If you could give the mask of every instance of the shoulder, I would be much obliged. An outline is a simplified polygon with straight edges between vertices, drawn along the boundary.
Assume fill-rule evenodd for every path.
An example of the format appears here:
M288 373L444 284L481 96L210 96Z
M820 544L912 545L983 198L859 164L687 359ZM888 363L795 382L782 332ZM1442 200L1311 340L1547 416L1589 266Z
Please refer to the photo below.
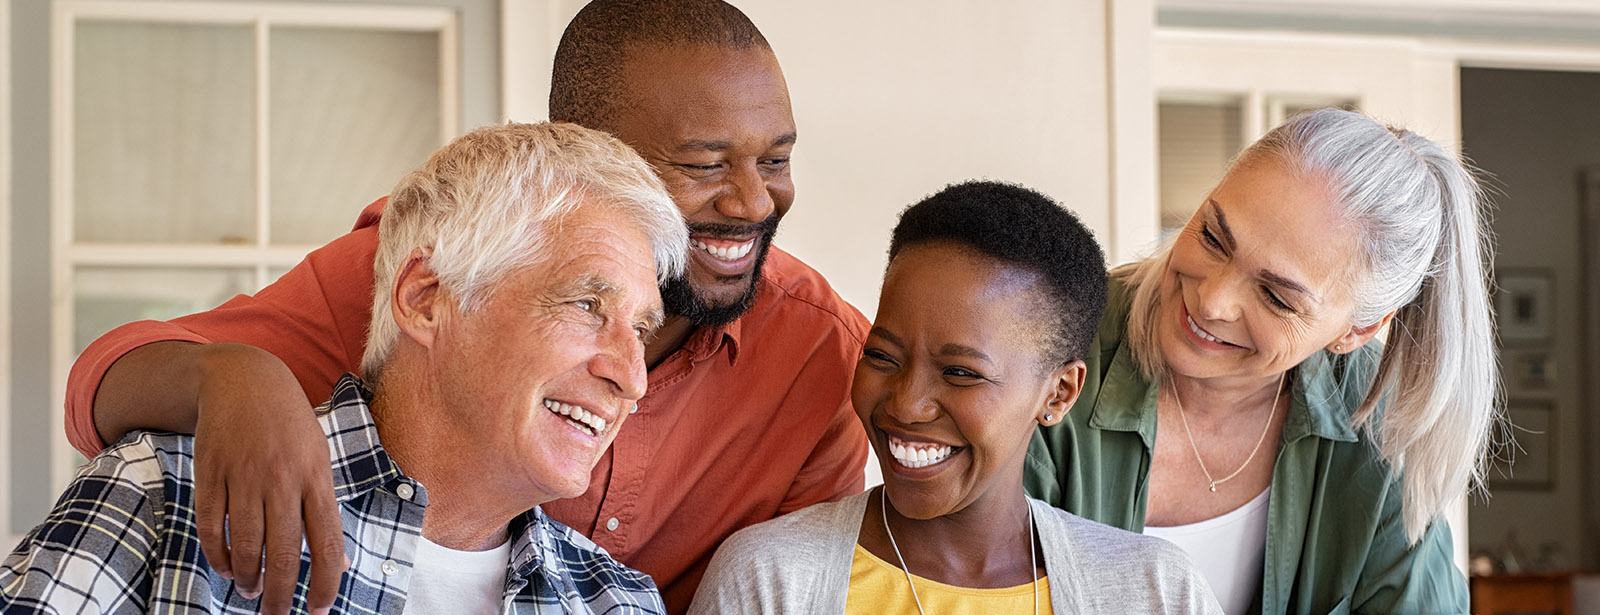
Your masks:
M835 502L818 503L785 515L741 529L730 536L717 551L716 558L726 560L728 564L740 563L744 564L761 563L778 566L805 565L807 556L819 556L846 543L854 545L869 491L851 496Z
M194 436L163 432L142 430L131 432L91 460L81 469L75 482L98 479L147 490L164 489L167 483L175 482L192 488L193 448Z
M528 553L528 543L514 540L511 557L514 563L541 560L549 579L559 579L564 586L553 588L556 592L582 601L592 612L615 613L665 613L657 586L651 577L616 560L604 549L573 529L545 515L537 506L513 525L532 524L539 535L533 537L542 552L538 556ZM524 592L543 592L552 590L536 582L524 586ZM551 568L560 568L551 574Z
M762 271L761 285L755 304L743 319L747 326L760 326L764 324L779 324L790 330L838 331L857 346L864 341L869 327L868 320L855 308L838 295L822 274L774 245L768 252Z
M847 591L849 566L866 500L865 492L835 502L820 503L737 531L718 548L695 595L691 613L810 611L819 604L830 604Z
M148 591L150 573L200 561L198 542L178 549L165 549L163 542L191 536L192 504L187 502L192 484L189 472L193 437L153 432L133 432L88 462L64 491L48 517L27 535L0 567L0 606L23 607L43 598L53 610L76 611L68 604L116 610L121 605L141 604ZM194 558L186 562L160 561L158 554L172 551Z
M1160 605L1169 612L1207 612L1214 603L1209 588L1187 554L1173 543L1154 537L1131 532L1085 519L1035 500L1031 500L1038 521L1053 587L1059 580L1066 586L1075 586L1097 595L1083 597L1085 602L1097 604L1105 600L1120 601L1125 605L1144 604ZM1073 564L1088 561L1096 562L1095 566L1078 566Z
M633 591L655 591L656 586L649 576L616 560L607 551L579 532L543 513L542 509L535 508L533 514L545 534L549 544L556 552L562 565L575 574L575 578L588 579L610 587Z
M1086 519L1031 498L1041 531L1055 531L1082 557L1091 557L1096 561L1119 564L1135 564L1141 567L1160 568L1174 565L1184 567L1190 566L1187 555L1177 546L1165 540L1128 531Z

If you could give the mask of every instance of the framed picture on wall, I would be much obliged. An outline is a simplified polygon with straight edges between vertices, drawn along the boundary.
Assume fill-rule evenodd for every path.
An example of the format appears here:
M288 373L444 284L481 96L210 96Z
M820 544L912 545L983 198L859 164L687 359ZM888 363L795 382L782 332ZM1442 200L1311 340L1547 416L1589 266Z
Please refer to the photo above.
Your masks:
M1553 281L1549 269L1527 268L1497 270L1496 289L1493 295L1493 303L1501 341L1508 344L1545 341L1550 338L1553 313Z
M1508 347L1502 350L1501 361L1505 389L1508 396L1515 398L1552 398L1556 392L1557 372L1555 363L1549 350L1541 346L1530 348Z
M1554 401L1548 400L1510 399L1507 403L1507 417L1511 425L1509 430L1512 442L1499 451L1487 473L1491 491L1498 489L1548 491L1554 488L1556 469L1556 456L1554 432L1556 418Z

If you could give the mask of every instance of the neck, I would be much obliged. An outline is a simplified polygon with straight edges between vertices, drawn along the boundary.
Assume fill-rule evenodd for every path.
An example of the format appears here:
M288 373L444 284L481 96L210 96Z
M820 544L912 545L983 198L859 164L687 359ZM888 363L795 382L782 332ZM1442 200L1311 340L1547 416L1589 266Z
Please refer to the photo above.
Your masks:
M1001 496L980 499L962 510L930 519L914 519L902 516L886 498L887 508L880 512L870 505L863 525L877 525L881 533L884 514L904 564L914 575L955 586L988 588L1011 587L1033 581L1038 573L1029 569L1034 565L1034 534L1030 525L1028 505L1019 480L1016 488ZM872 504L877 504L883 496L872 497ZM1036 560L1041 566L1043 559L1040 553Z
M437 410L437 397L431 387L407 387L413 378L388 378L401 384L398 390L383 389L377 392L371 408L383 448L405 474L425 487L428 500L422 533L425 538L447 548L468 551L479 551L493 548L507 541L510 520L538 504L516 494L503 493L494 486L508 483L493 478L493 472L500 470L481 458L481 447L473 446L469 438L457 435L449 421L439 420L445 414Z
M1168 373L1164 388L1179 396L1183 409L1191 415L1203 416L1213 414L1251 414L1280 397L1279 382L1285 387L1292 386L1286 374L1282 373L1261 377L1239 378L1194 378Z
M645 346L645 359L647 368L653 369L683 346L697 327L686 318L678 315L668 315L661 327L657 331L655 337Z

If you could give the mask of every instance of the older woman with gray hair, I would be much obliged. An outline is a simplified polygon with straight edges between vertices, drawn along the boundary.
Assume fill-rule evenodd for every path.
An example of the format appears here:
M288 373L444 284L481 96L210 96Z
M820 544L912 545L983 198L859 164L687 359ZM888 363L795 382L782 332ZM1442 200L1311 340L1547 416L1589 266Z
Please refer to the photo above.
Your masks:
M1040 427L1029 451L1027 486L1032 495L1090 519L1172 540L1191 553L1228 613L1465 613L1468 607L1465 578L1452 564L1451 535L1441 513L1481 479L1481 463L1496 410L1495 352L1485 273L1489 249L1477 187L1471 172L1442 146L1407 130L1387 127L1359 113L1328 109L1293 118L1243 151L1177 238L1153 258L1112 271L1109 306L1086 360L1089 378L1066 421Z

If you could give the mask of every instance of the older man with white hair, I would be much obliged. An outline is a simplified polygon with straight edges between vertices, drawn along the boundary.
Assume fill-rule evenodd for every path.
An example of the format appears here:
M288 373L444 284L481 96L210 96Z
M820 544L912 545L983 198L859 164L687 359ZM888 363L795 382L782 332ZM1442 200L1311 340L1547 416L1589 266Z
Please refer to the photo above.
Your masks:
M340 613L665 612L651 579L618 563L582 535L546 517L538 505L585 492L592 468L646 389L643 342L664 319L657 281L680 273L689 239L680 213L649 166L622 143L601 133L569 124L512 124L478 129L441 149L396 187L383 218L377 252L374 309L363 367L368 383L346 373L317 414L328 442L350 571L340 581L334 609ZM0 613L257 613L260 599L236 592L231 576L213 572L201 554L193 503L193 437L139 430L98 455L83 469L49 515L0 566ZM294 610L304 612L311 570L303 553Z

